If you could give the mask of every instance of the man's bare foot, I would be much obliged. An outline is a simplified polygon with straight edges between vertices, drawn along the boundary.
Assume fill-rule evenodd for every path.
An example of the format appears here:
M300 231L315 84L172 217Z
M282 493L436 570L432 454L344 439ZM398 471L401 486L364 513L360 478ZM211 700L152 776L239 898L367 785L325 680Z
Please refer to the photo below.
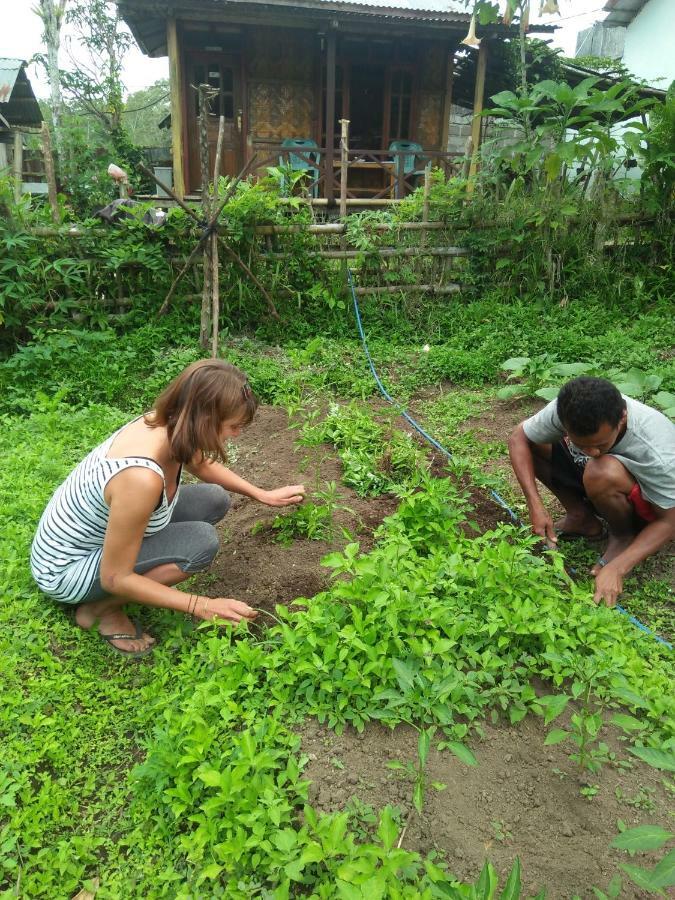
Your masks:
M565 517L556 521L554 525L556 533L562 536L576 536L585 537L590 539L599 538L603 535L603 525L600 519L599 519L589 511L582 514L575 514L567 513Z
M635 538L635 534L622 535L618 537L610 534L608 544L606 549L602 556L603 563L598 562L591 570L591 575L596 576L605 565L613 561L630 546Z
M98 619L98 628L100 635L121 634L135 635L135 626L126 614L118 601L103 600L79 605L76 611L75 618L76 622L83 630L90 630ZM154 638L144 631L139 638L111 640L111 644L120 650L133 653L145 650L157 643Z

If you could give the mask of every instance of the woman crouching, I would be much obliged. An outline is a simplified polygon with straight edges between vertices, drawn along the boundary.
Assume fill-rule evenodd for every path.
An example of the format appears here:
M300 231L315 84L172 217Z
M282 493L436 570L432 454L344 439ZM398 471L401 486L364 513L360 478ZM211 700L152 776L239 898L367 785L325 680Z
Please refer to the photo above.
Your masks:
M150 652L155 642L122 608L129 603L173 609L204 619L237 622L257 615L248 604L232 599L187 594L171 587L211 565L219 546L215 527L229 508L229 492L238 493L274 507L302 502L304 485L287 486L267 491L250 484L225 467L225 441L236 437L253 420L258 404L243 372L221 360L202 360L191 365L164 390L150 411L128 423L99 445L75 468L51 498L41 518L31 550L31 570L40 589L61 603L76 606L76 623L85 630L97 624L102 638L123 655L136 656ZM179 486L184 468L203 483Z

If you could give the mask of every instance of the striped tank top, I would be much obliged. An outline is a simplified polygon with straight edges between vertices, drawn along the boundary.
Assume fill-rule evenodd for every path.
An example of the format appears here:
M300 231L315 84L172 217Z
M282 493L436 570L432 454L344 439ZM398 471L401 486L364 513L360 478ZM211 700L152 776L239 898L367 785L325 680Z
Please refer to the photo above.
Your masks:
M40 589L58 601L66 603L77 603L84 599L98 576L109 515L109 508L104 497L105 486L118 473L131 467L149 468L164 478L163 470L157 462L145 457L108 458L107 454L116 436L123 430L123 426L82 460L55 492L43 513L31 548L30 565L32 574ZM160 502L151 515L145 531L146 537L158 532L169 523L179 493L180 487L168 504L165 485Z

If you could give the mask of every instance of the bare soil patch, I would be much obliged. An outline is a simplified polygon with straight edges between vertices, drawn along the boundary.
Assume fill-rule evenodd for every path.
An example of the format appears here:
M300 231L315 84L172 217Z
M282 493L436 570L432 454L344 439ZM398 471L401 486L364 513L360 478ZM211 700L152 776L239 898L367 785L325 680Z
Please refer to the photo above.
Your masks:
M210 572L205 576L211 593L241 599L254 606L272 610L277 603L287 604L300 597L311 597L327 587L330 572L319 563L326 553L344 547L347 541L339 528L348 528L365 553L373 546L373 533L385 517L395 511L399 501L392 495L364 499L359 497L348 487L341 485L340 492L344 503L353 513L338 511L335 516L338 527L333 541L295 540L291 546L283 546L274 540L274 532L266 528L255 534L250 533L259 522L269 526L282 509L270 507L233 494L231 508L221 525L221 550ZM340 484L342 472L340 462L333 449L327 447L310 455L308 467L303 467L304 453L295 448L296 431L290 428L286 412L274 407L261 407L254 422L237 441L233 469L243 477L261 487L272 488L288 484L304 483L309 493L315 488L319 471L321 482L335 481Z
M484 740L471 743L479 766L467 767L447 751L432 750L428 760L425 806L421 819L411 804L412 783L387 767L387 761L417 762L417 732L404 725L392 730L373 723L360 735L350 728L339 736L313 720L303 725L303 748L310 760L304 774L311 780L310 801L324 812L371 806L375 812L387 804L399 807L404 821L410 817L402 846L425 854L435 850L442 855L457 878L475 880L487 856L504 879L517 856L521 859L524 895L531 896L546 887L548 900L593 897L592 885L604 889L627 855L608 846L617 833L617 819L622 819L628 827L655 822L672 831L668 809L673 807L658 773L640 764L628 771L608 766L588 779L599 791L590 799L581 796L576 764L569 760L564 745L544 747L546 731L540 720L530 716L514 727L484 724ZM621 898L647 897L625 878ZM642 854L631 862L650 866L658 857ZM432 788L432 781L448 785L442 792Z

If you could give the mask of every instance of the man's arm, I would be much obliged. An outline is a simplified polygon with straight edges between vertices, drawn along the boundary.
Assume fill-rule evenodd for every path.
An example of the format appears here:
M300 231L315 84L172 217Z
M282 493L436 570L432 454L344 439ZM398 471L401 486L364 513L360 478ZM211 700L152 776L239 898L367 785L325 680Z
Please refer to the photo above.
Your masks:
M623 588L623 580L636 566L675 538L675 508L665 509L653 506L657 518L642 529L627 549L599 570L596 576L596 587L594 597L596 604L602 600L609 606L614 607Z
M532 444L526 436L522 421L513 431L509 437L508 446L511 464L526 500L530 520L533 532L545 539L549 547L557 547L557 537L555 532L553 519L544 507L536 482Z

